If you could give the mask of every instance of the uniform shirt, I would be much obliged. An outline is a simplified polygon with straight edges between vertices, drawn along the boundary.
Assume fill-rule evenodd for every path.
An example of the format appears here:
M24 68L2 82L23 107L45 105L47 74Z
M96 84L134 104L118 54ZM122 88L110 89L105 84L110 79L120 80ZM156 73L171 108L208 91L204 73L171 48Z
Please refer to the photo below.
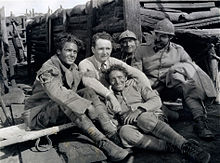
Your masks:
M185 50L181 46L171 42L166 47L160 50L155 49L155 45L153 43L149 45L143 44L137 48L134 59L132 62L132 66L133 66L139 69L144 72L149 79L151 83L151 84L154 88L161 80L161 82L165 82L166 73L167 73L170 67L177 63L182 62L191 61L190 57Z
M84 114L85 110L91 105L91 101L85 99L79 96L76 92L79 83L80 83L82 76L77 69L77 65L73 65L68 69L64 66L56 55L54 55L48 61L44 63L41 69L37 72L37 76L33 86L33 95L28 98L25 105L26 109L30 109L40 105L42 105L42 109L48 104L51 102L54 102L61 106L69 108L72 112L79 114Z
M95 75L91 77L83 76L82 80L83 80L84 85L93 89L99 94L102 96L107 97L107 95L111 93L111 91L107 88L109 88L109 84L106 80L104 75L101 71L101 66L102 64L97 61L94 56L92 56L90 57L85 59L79 63L79 70L84 73L89 71L92 75L93 74ZM138 79L138 81L143 82L150 90L151 88L150 83L147 77L140 71L115 58L111 57L109 57L109 58L105 63L105 65L106 69L111 68L109 67L115 64L123 65L121 66L125 67L129 74L131 76Z
M160 109L162 104L161 103L160 97L158 95L155 90L150 89L142 84L143 83L139 83L134 79L130 79L126 81L126 84L124 90L121 92L115 92L115 95L119 102L121 106L122 110L122 114L127 112L131 110L134 111L139 107L141 107L147 111L152 112L162 112Z

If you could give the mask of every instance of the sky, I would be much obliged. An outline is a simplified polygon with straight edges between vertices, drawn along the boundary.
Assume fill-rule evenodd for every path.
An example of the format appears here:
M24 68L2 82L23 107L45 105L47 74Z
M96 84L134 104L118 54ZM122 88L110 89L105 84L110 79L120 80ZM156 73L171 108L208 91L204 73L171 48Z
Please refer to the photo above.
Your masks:
M87 4L85 3L89 0L0 0L0 8L5 7L5 12L6 16L10 16L10 12L12 11L12 12L15 16L19 16L25 14L27 8L28 14L30 10L34 9L34 12L37 13L47 13L48 9L48 6L53 12L60 7L61 4L63 6L61 7L65 9L72 8L77 5L82 4Z

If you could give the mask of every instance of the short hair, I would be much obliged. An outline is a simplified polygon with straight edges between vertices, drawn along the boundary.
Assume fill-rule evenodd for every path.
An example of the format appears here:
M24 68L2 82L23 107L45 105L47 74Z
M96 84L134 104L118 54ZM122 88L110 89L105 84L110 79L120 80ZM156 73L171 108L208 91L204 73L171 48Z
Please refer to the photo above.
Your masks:
M109 79L110 81L109 76L111 72L117 70L118 71L120 71L126 76L124 77L128 77L128 71L125 69L127 68L125 68L121 65L117 64L113 64L115 65L110 66L110 68L106 70L105 75L106 80L109 81Z
M98 41L98 39L102 39L109 40L112 44L113 42L113 40L110 34L106 32L100 32L95 34L94 34L92 38L92 46L95 47L97 39Z
M64 46L66 42L71 42L77 45L78 49L81 49L83 46L83 42L75 36L70 33L61 33L54 39L55 43L55 49L57 50L61 50Z

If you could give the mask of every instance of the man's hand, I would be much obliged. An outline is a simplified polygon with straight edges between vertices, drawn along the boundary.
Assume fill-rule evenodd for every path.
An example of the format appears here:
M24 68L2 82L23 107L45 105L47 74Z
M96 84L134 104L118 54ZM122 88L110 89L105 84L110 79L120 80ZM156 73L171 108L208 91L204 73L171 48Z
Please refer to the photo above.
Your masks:
M130 111L124 119L123 123L126 124L132 124L136 122L138 117L142 112L142 111L138 109L134 111Z
M107 96L107 98L110 102L112 106L112 110L114 113L118 113L122 111L121 108L121 107L117 99L114 95L115 94L111 93Z

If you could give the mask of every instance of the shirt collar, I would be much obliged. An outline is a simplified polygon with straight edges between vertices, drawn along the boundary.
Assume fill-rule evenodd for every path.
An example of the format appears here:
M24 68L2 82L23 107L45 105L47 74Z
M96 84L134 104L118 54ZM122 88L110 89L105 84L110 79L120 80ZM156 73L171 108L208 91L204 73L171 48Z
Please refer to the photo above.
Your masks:
M93 54L92 58L93 57L95 64L98 70L100 70L101 66L103 63L99 62L95 57ZM108 66L108 60L105 62L103 62L107 65L105 66Z

